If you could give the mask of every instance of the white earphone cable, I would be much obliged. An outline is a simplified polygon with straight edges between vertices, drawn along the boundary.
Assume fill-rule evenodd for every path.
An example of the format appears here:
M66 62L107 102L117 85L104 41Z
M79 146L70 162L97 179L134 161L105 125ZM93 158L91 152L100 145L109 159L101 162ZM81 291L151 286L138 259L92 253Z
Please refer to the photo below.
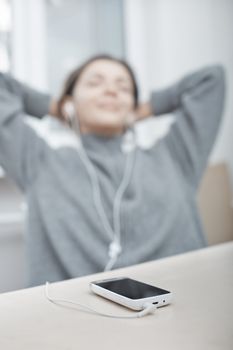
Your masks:
M91 313L96 314L100 316L112 318L121 319L131 319L140 318L150 313L152 313L157 309L157 305L146 303L144 308L142 311L138 312L135 314L127 316L113 315L105 313L100 312L83 304L69 300L65 299L52 298L49 293L49 282L45 282L45 295L46 299L52 303L59 304L59 303L63 303L78 306Z
M134 164L135 156L135 151L134 146L132 151L127 154L126 164L122 180L114 198L113 211L113 230L107 218L102 202L100 192L100 188L98 178L94 168L87 154L83 145L79 126L79 122L77 117L74 113L70 119L70 123L73 130L79 138L78 152L83 163L89 175L91 182L93 190L93 197L96 209L99 215L105 230L113 241L111 243L109 247L109 256L110 258L103 271L111 270L116 262L117 258L121 252L121 234L120 211L121 201L124 193L126 189L129 184ZM135 134L132 128L133 142L135 147Z

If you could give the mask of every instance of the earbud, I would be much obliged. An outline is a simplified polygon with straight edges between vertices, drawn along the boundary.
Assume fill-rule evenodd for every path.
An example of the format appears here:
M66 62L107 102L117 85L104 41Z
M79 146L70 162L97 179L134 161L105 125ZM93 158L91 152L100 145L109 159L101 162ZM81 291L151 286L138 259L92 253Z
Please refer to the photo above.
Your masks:
M65 118L69 124L69 125L76 135L76 143L77 149L81 151L82 149L82 144L80 131L79 127L79 123L75 109L73 102L70 100L69 100L65 102L63 106L63 113Z
M66 119L70 121L72 121L74 119L75 115L75 110L74 105L72 101L66 101L63 106L63 112L65 116Z

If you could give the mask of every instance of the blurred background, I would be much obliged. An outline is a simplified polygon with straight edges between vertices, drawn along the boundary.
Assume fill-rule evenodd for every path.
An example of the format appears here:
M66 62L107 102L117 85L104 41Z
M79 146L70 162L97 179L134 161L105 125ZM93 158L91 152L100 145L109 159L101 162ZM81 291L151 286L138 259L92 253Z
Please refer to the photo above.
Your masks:
M209 244L220 243L233 238L233 207L232 194L233 170L233 0L228 0L65 0L0 0L0 71L9 72L22 81L42 91L58 96L63 81L68 72L91 55L99 53L106 53L125 58L134 67L140 88L140 98L142 102L148 98L151 90L164 87L178 79L188 72L209 64L222 63L225 67L227 75L227 96L223 120L217 141L210 157L208 168L200 188L198 199ZM25 207L23 196L0 167L0 292L23 288L25 281L24 236L23 232ZM171 114L165 117L149 119L138 126L142 141L155 140L166 133L172 119Z

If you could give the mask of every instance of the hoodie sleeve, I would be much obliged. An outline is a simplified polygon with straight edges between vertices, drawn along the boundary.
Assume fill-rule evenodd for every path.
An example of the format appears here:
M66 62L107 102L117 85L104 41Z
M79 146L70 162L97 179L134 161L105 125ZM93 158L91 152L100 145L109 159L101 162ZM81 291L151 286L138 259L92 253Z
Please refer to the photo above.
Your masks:
M14 91L10 93L10 89L6 89L2 82L0 81L1 85L0 86L0 163L6 172L17 184L24 192L30 184L35 178L38 171L39 158L41 157L45 149L46 145L45 141L39 137L35 131L25 122L25 102L26 104L26 109L28 112L28 103L19 96ZM42 109L41 109L39 114L41 115Z
M11 75L7 74L0 73L0 89L4 89L10 93L18 97L22 102L22 106L25 113L34 117L41 118L49 113L49 107L51 99L50 95L40 92L26 85L21 83L17 80L12 77ZM1 105L0 110L1 112Z
M212 147L216 138L223 112L225 93L225 72L221 65L206 67L188 75L169 88L153 92L151 96L151 104L155 115L159 115L167 113L174 113L175 117L175 121L163 141L167 146L174 162L191 186L196 190L205 168Z

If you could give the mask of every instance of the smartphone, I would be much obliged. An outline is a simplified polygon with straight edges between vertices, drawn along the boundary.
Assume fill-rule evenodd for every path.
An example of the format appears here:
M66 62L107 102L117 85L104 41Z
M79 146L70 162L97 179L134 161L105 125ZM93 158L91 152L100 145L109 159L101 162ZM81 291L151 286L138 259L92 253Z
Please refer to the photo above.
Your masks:
M167 305L171 302L172 298L172 294L170 291L156 287L127 277L121 277L117 278L107 279L96 281L90 282L90 287L93 292L105 298L134 310L141 310L145 308L145 304L148 303L156 304L158 308L159 307Z

